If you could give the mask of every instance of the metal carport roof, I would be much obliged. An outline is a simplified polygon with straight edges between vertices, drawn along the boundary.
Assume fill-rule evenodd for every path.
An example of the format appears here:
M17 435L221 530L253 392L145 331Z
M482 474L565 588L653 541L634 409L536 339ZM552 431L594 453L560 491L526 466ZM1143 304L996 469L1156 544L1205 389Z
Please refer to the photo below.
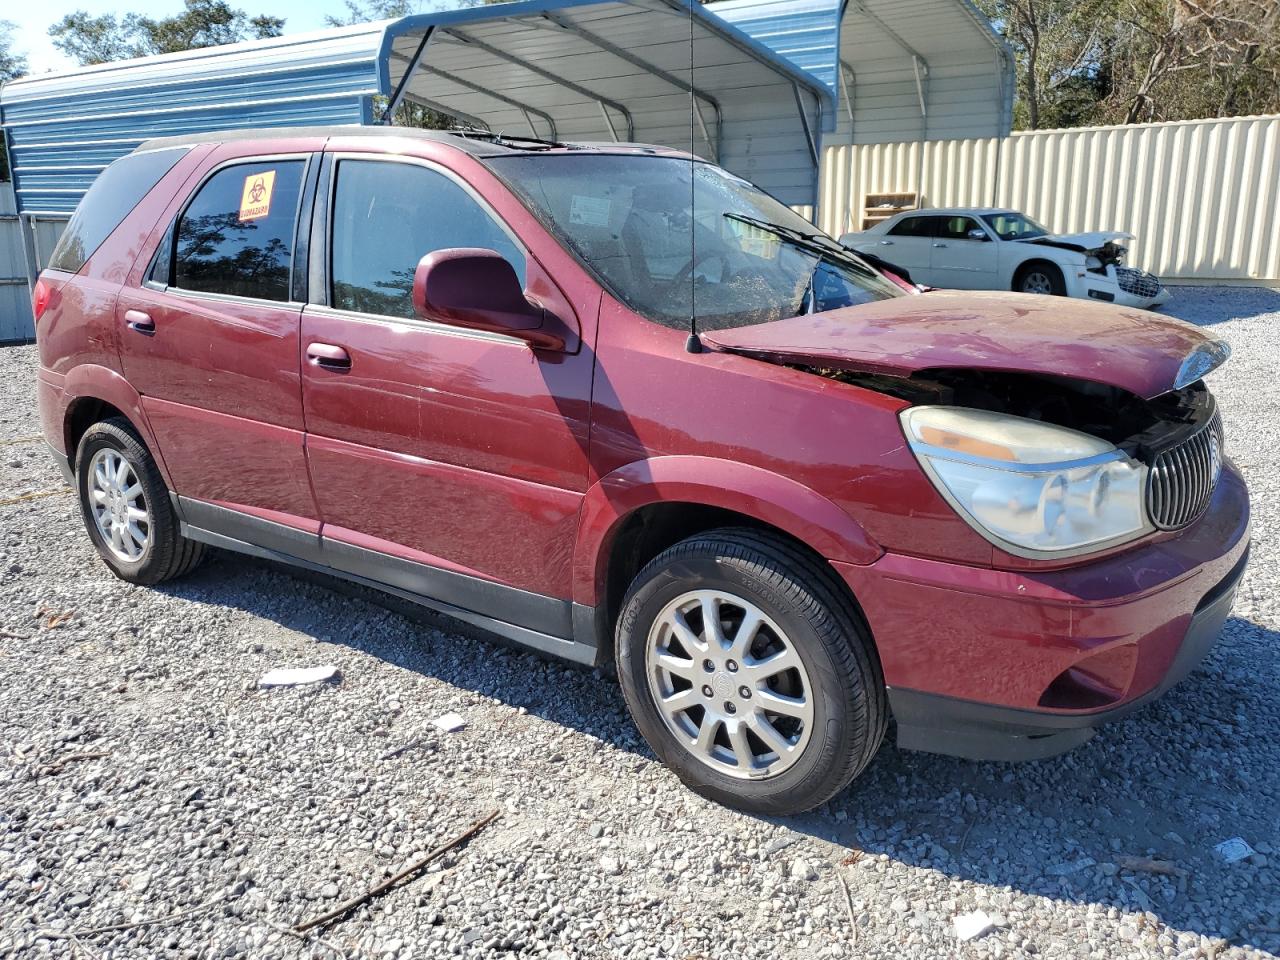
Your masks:
M756 182L792 205L816 203L821 128L832 116L834 97L817 79L689 0L525 0L113 63L13 81L0 90L0 115L6 128L19 212L35 217L67 216L107 163L152 137L239 128L376 122L381 111L375 97L408 98L492 130L569 140L632 140L685 149L691 149ZM690 110L690 39L692 35L694 111Z
M969 0L726 0L711 3L709 9L821 80L839 98L834 134L825 138L828 145L1007 136L1011 129L1014 91L1014 60L1010 48Z

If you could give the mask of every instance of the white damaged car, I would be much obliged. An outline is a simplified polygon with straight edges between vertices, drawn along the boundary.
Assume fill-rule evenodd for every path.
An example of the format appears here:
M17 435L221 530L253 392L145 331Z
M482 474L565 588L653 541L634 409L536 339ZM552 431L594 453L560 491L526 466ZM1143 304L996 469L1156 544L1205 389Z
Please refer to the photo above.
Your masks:
M1147 272L1122 265L1132 234L1114 231L1056 235L1023 213L997 208L946 208L903 212L864 231L842 235L839 242L855 251L872 254L908 272L912 281L927 286L952 289L1003 290L1074 297L1148 309L1166 302L1170 295L1159 279Z

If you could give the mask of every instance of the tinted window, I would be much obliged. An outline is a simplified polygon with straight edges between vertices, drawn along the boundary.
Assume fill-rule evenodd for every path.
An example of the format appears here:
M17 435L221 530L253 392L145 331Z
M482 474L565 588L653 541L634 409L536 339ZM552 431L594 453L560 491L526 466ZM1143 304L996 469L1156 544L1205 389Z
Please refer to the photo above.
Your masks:
M968 239L968 231L973 230L981 230L980 225L971 218L963 216L954 216L941 219L942 228L939 232L939 236L950 239Z
M288 301L294 230L304 164L299 160L242 163L221 170L204 184L179 220L176 235L173 284L181 289L279 301Z
M109 235L186 152L188 148L177 148L128 155L114 162L100 174L81 201L48 262L50 268L74 273L78 271Z
M436 250L455 247L487 248L497 251L512 264L523 285L525 278L525 256L502 228L471 194L450 178L434 170L413 164L371 161L345 160L338 164L334 210L332 253L332 305L339 309L413 319L412 288L414 273L420 258Z
M935 225L940 218L934 217L909 217L896 224L888 231L889 235L909 237L913 236L922 237L930 237L935 235Z

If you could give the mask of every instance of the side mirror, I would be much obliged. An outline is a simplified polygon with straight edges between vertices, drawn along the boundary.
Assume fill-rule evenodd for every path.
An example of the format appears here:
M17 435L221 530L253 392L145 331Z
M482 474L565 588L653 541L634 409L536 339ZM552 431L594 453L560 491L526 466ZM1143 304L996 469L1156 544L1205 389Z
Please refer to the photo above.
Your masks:
M494 250L479 248L449 248L435 251L423 257L415 270L412 295L415 312L425 320L470 329L502 334L524 340L534 346L554 349L563 348L563 338L543 329L546 319L545 309L527 299L512 265Z
M989 240L985 231L980 228L973 228L967 231L967 236L968 240L983 241Z

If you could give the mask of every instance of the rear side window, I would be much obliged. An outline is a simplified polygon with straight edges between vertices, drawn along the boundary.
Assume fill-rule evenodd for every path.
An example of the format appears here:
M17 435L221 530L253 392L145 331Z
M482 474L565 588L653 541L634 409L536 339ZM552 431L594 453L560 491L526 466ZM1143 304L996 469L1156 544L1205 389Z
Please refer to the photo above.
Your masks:
M931 237L935 235L935 229L937 222L942 218L927 216L908 217L896 224L888 231L889 235L908 237Z
M523 285L526 272L526 256L496 220L467 190L446 175L416 164L379 161L343 160L338 164L333 216L332 255L332 305L339 309L407 319L415 318L412 300L413 277L420 258L436 250L457 247L487 248L497 251L512 265Z
M290 278L297 214L304 168L303 160L275 160L233 165L218 171L204 183L178 221L174 242L172 286L186 290L284 302L289 300Z
M126 155L108 166L97 178L81 201L49 260L49 268L72 273L78 272L89 258L151 189L160 181L187 151L185 147Z

